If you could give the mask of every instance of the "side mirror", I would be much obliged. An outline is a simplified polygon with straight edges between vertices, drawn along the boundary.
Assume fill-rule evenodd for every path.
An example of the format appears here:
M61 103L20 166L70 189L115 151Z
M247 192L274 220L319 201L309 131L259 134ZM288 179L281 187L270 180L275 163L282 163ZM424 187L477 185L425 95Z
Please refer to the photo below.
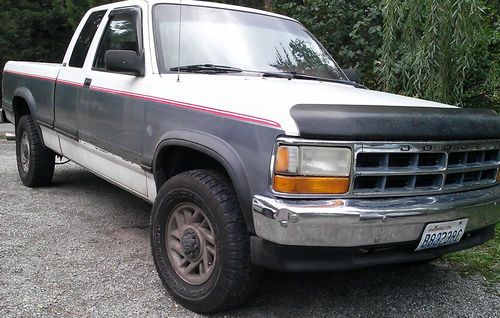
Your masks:
M145 63L143 54L137 55L136 51L128 50L108 50L105 55L105 64L106 70L114 72L127 73L132 74L136 76L143 77L145 73Z
M356 83L361 84L361 80L359 75L358 74L355 69L350 68L348 69L342 69L342 70L349 80Z

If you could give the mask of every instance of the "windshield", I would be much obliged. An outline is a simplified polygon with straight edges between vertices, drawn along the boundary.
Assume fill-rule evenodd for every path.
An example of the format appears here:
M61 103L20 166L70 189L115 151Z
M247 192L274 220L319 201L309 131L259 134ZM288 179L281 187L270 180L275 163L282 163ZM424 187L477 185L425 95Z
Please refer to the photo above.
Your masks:
M288 72L332 79L346 79L335 62L330 56L302 25L290 20L258 14L223 9L193 6L183 6L181 14L179 5L165 4L155 5L154 14L154 24L157 52L161 73L167 73L178 67L182 67L181 71L190 70L185 66L200 65L216 65L263 73ZM179 37L179 19L182 15L180 62L178 57Z

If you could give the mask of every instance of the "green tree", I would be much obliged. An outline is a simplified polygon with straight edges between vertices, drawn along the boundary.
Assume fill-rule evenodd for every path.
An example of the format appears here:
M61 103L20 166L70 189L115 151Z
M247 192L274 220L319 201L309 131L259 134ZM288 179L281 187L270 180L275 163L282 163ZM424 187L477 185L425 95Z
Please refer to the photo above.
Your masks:
M106 3L113 2L104 0L44 0L40 1L20 0L0 0L0 70L8 60L50 62L58 63L62 61L66 49L77 26L85 12L92 7Z
M475 54L476 68L467 75L465 86L465 106L470 107L481 107L492 108L496 110L500 113L500 23L499 19L500 15L500 3L496 0L483 0L484 14L484 18L482 24L483 35L482 36L482 45L477 48Z
M7 59L26 60L30 59L40 61L56 61L60 51L64 49L65 44L62 40L71 36L71 31L67 28L65 14L62 5L62 1L4 1L0 3L0 40L0 54L2 66Z
M306 0L300 1L274 0L272 8L275 12L290 16L304 24L325 47L342 68L352 67L357 69L366 85L376 88L377 82L376 65L382 40L382 16L378 1L368 0L351 1L347 0Z
M334 0L273 0L273 11L293 17L303 23L325 46L342 67L356 67L362 74L366 85L372 88L381 88L391 92L471 107L484 107L496 109L500 112L500 24L498 20L500 16L500 6L498 0L366 0L356 1Z
M463 105L466 97L465 91L467 79L470 73L476 69L477 62L476 55L484 45L484 41L481 20L483 10L480 1L474 0L383 0L384 29L380 72L382 76L382 87L388 91L439 101L452 104Z

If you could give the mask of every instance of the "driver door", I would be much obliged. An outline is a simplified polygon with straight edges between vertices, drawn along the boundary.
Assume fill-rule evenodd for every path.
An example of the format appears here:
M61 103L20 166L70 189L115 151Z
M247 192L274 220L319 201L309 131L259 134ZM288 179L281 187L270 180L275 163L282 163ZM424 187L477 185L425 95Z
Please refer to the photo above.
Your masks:
M143 49L141 17L141 9L137 7L127 7L129 8L116 9L110 12L107 24L102 34L91 69L87 69L83 93L79 101L78 110L79 138L134 163L140 163L142 154L142 137L145 101L142 97L148 88L146 77L138 77L134 75L107 71L105 65L105 55L108 50L131 50L141 55Z

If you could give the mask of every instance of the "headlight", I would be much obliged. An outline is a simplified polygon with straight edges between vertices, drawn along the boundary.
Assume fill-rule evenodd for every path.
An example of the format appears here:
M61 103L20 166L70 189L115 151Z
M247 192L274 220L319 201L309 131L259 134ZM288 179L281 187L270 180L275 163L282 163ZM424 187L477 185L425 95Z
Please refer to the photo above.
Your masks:
M273 187L275 191L284 193L307 194L342 194L348 192L350 181L349 177L352 163L352 153L349 148L339 147L289 146L279 146L277 150L275 161L275 174L273 182Z
M347 148L319 147L300 147L300 157L299 174L303 175L324 176L346 177L350 175L351 165L351 150Z

